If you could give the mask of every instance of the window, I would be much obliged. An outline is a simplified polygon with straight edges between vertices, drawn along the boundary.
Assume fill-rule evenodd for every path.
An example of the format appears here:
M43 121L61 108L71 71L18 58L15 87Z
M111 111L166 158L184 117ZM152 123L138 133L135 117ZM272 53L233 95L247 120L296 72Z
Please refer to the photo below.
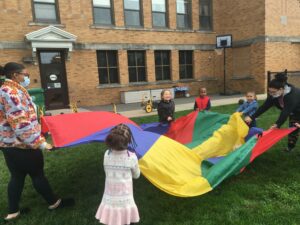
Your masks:
M189 79L193 78L193 52L191 51L179 51L179 73L180 79Z
M155 51L155 68L156 80L170 80L170 51Z
M181 29L187 29L191 28L191 1L189 0L177 0L176 4L177 12L177 27Z
M166 0L152 0L152 19L153 27L167 27L167 17Z
M100 84L106 84L119 83L118 68L117 51L110 51L100 50L102 51L97 51L97 54L98 70Z
M142 20L141 9L141 5L140 0L124 0L124 7L125 21L125 25L128 26L135 26L139 27L142 26Z
M55 23L59 23L58 9L56 0L33 0L34 18L34 19L36 22Z
M94 20L94 24L108 25L112 25L115 23L113 22L112 9L111 0L93 0L93 4Z
M145 52L143 51L128 51L128 62L129 78L129 82L141 82L146 81L146 75L145 56Z
M201 0L199 1L200 7L200 30L206 30L211 31L213 29L212 26L212 0Z

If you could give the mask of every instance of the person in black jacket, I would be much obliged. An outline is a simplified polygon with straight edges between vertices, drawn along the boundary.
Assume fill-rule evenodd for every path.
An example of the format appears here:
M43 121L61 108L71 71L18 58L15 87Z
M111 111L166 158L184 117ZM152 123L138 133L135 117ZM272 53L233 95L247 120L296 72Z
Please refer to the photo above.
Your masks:
M173 121L174 121L175 117L174 118L175 105L174 101L172 99L172 95L170 90L163 90L161 93L161 101L159 102L157 110L158 110L159 122L164 123L169 123Z
M258 108L258 110L251 116L245 117L245 121L249 123L253 120L258 117L269 109L273 106L275 106L281 110L281 112L276 122L271 127L271 129L280 128L285 121L289 118L289 127L294 127L296 123L300 123L300 90L287 82L287 77L285 73L277 73L274 79L270 81L268 89L269 94L266 100L262 106ZM299 128L293 132L289 134L288 139L288 146L284 151L290 152L295 147L299 134Z

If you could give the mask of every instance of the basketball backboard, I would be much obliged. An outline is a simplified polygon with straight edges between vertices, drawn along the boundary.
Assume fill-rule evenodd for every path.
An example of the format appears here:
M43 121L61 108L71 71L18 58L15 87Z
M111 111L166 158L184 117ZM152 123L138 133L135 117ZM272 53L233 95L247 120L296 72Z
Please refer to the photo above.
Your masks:
M216 48L231 48L232 46L232 35L220 35L216 36Z

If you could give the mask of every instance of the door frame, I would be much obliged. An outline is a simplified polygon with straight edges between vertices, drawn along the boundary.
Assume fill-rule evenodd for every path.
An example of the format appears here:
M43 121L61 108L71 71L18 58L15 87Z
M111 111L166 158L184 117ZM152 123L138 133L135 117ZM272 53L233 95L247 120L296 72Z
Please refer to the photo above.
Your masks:
M42 52L59 52L61 53L62 61L62 73L64 73L64 77L62 86L64 87L63 90L63 94L65 98L65 104L63 100L63 108L69 108L70 101L69 100L69 93L68 84L66 67L67 49L58 49L52 48L54 49L37 49L37 56L39 65L39 69L41 82L41 87L43 88L44 92L45 103L45 107L47 110L58 109L60 108L53 107L55 108L51 108L51 106L46 104L47 87L45 86L46 84L46 77L42 75L43 70L41 69L42 67L41 59L40 54Z

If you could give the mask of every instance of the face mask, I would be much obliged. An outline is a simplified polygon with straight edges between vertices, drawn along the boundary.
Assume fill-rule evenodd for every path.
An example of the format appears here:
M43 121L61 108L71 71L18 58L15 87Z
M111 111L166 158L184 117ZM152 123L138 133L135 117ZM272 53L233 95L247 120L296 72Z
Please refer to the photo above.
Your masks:
M25 87L29 86L30 82L30 78L27 76L25 76L24 79L24 81L19 83L21 84L19 85L23 85L21 86Z
M277 98L281 96L281 94L279 93L274 94L272 96L273 98Z

